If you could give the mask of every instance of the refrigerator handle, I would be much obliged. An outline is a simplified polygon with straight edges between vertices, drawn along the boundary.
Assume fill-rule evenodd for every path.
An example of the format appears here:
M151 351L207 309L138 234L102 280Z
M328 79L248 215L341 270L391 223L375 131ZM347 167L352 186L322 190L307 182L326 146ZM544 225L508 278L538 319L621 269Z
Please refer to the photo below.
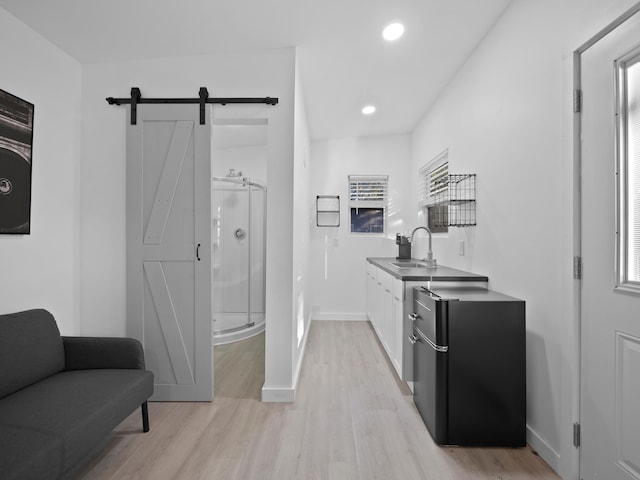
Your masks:
M419 300L415 300L416 302L417 303L428 311L430 312L432 311L431 308L430 308L426 305L420 301Z
M417 341L422 340L423 340L432 348L436 351L439 352L444 353L448 352L448 346L438 345L437 345L430 339L419 330L416 328L415 330L418 334L420 338L415 337Z
M419 339L419 338L413 334L408 337L408 338L411 344L415 345Z

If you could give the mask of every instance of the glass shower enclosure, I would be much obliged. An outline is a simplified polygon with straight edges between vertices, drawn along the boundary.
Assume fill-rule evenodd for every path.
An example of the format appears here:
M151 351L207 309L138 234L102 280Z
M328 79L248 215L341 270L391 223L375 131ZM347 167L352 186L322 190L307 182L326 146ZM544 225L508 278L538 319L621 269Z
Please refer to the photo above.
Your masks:
M212 177L212 294L214 344L227 343L248 337L263 331L265 318L265 273L266 189L264 185L247 177L231 169L226 177Z

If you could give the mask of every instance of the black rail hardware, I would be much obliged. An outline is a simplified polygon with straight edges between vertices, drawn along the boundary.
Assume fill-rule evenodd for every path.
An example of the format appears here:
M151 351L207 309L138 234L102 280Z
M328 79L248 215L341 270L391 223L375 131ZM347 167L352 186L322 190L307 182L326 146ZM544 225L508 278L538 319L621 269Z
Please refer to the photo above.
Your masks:
M225 98L219 97L210 97L206 87L200 87L198 98L146 98L142 97L139 87L131 87L131 98L121 98L107 97L106 100L110 105L118 105L131 104L131 124L136 126L137 120L137 105L144 104L200 104L200 125L206 124L205 113L205 104L218 104L222 105L233 104L261 104L276 105L280 100L276 97L229 97Z

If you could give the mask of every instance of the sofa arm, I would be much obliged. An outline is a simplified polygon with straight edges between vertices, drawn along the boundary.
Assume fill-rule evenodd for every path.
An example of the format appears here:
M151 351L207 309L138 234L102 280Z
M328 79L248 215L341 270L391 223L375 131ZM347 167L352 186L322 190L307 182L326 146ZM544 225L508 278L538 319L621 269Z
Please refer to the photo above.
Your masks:
M65 353L65 370L97 369L145 369L144 352L141 343L137 340L130 338L92 337L62 337Z

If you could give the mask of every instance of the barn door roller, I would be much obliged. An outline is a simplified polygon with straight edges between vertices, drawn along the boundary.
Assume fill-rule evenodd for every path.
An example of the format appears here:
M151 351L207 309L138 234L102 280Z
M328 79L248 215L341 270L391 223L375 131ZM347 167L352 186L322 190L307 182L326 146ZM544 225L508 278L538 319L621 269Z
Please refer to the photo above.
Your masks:
M260 98L250 97L227 97L229 98L210 97L206 87L200 87L198 98L143 98L139 87L131 87L131 98L119 98L109 97L105 100L111 105L116 105L131 104L131 125L137 124L137 105L142 104L200 104L200 125L206 124L205 113L205 104L219 104L223 105L232 104L261 104L276 105L279 101L277 97L264 97Z

